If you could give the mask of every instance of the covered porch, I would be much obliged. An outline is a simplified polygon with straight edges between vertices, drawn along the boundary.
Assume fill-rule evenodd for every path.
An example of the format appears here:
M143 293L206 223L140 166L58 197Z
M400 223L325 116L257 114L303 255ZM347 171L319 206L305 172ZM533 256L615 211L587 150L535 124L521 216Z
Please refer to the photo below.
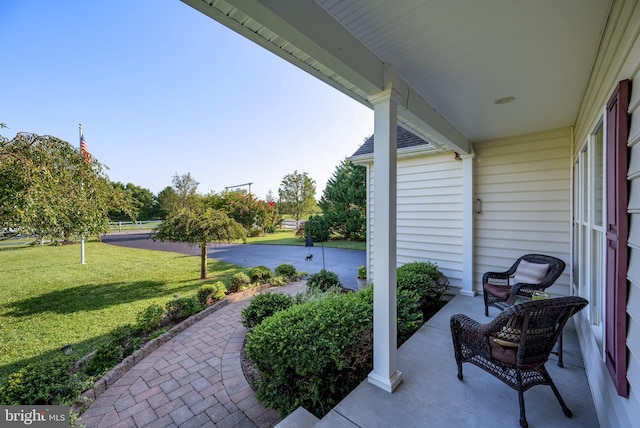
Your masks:
M365 381L340 403L323 419L315 424L308 418L306 425L301 414L294 414L280 423L277 428L304 427L444 427L511 427L518 426L519 417L517 392L475 366L468 364L463 365L464 381L458 381L449 324L451 314L464 313L483 323L491 319L484 316L482 298L457 295L398 350L398 369L403 373L404 382L391 394ZM600 427L573 323L571 319L564 331L564 369L557 366L557 356L553 355L546 366L567 405L573 413L573 418L569 419L565 417L550 388L545 386L536 386L525 392L525 402L529 427ZM490 315L494 316L499 312L494 308L490 308Z
M513 426L518 420L517 394L475 367L465 367L465 382L457 380L448 323L450 313L463 312L481 321L484 317L479 299L481 273L502 268L524 252L548 253L566 261L568 268L555 285L555 295L581 295L593 303L575 319L581 349L574 333L568 334L565 370L549 364L551 373L575 416L566 420L552 393L538 386L524 394L532 426L598 426L593 397L602 426L631 426L627 421L638 420L638 394L628 394L627 386L638 382L637 357L637 341L627 340L638 327L614 328L629 312L629 321L636 319L637 293L631 292L626 302L627 279L637 285L637 263L629 262L629 275L625 277L627 246L637 252L637 232L627 245L623 226L619 275L609 281L604 273L605 218L627 212L638 219L638 196L627 205L625 192L604 185L639 180L638 156L632 156L632 168L606 180L601 171L605 157L603 130L627 129L627 122L603 116L617 82L637 77L640 54L640 3L636 0L541 2L462 1L389 2L320 0L182 0L189 5L374 110L374 151L368 165L368 204L367 271L376 288L374 298L374 368L367 381L334 410L325 426ZM436 262L460 294L396 353L396 267L417 258ZM397 124L429 143L430 157L400 159L397 146ZM638 147L639 133L633 124L630 140L620 131L607 147ZM640 106L636 89L631 102L611 111L625 118ZM605 194L620 196L619 200L604 199ZM587 375L595 393L591 395ZM607 336L605 328L616 330Z

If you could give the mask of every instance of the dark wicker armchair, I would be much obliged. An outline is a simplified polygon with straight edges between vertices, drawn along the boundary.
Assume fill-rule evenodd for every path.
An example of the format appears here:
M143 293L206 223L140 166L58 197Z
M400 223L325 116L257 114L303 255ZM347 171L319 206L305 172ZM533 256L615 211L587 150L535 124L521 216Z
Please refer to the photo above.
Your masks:
M489 316L488 307L493 306L502 310L509 306L504 303L513 295L517 295L525 297L531 297L534 291L542 291L553 284L565 269L565 264L562 260L552 256L537 254L528 254L517 259L510 269L504 272L488 272L483 275L483 282L485 315ZM531 278L529 283L520 281L516 282L521 278ZM518 275L521 271L523 275Z
M506 309L491 322L486 324L482 324L460 313L451 317L451 330L459 379L463 380L462 363L469 362L483 369L518 391L520 411L520 427L527 427L523 393L534 385L550 385L566 416L570 418L572 414L564 402L546 369L545 364L567 320L587 305L588 301L579 297L563 297L551 299L533 301L512 306Z

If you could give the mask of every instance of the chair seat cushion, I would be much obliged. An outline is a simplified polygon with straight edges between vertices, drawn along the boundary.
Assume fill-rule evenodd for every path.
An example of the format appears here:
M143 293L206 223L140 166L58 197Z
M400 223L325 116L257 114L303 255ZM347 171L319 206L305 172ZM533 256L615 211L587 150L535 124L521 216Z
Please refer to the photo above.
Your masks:
M497 339L489 340L490 346L491 357L502 362L507 364L511 364L515 365L517 361L518 344L515 346L503 346L497 343Z
M492 338L493 342L494 342L503 347L519 347L519 342L510 341L502 339L496 338Z
M543 263L532 263L523 259L519 263L514 275L514 283L535 284L539 284L545 280L550 268L549 264Z
M503 287L497 286L490 284L484 284L484 288L485 292L487 292L491 295L496 297L504 301L508 299L510 295L510 288L508 287Z

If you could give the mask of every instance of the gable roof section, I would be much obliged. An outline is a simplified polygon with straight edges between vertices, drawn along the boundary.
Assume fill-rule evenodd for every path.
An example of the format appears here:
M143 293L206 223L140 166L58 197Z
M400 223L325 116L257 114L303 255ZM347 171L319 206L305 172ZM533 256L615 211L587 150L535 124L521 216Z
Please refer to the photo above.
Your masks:
M402 127L398 125L397 130L397 142L398 156L413 154L421 154L427 152L440 151L428 142ZM373 159L374 147L374 135L370 135L365 141L350 158L354 162Z

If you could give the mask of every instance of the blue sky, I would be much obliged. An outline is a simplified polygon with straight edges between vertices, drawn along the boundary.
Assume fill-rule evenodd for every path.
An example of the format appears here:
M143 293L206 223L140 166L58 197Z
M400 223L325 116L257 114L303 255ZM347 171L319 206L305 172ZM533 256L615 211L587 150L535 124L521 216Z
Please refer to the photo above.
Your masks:
M319 199L327 181L341 160L355 152L364 139L373 132L373 112L365 107L178 0L116 0L102 1L0 0L0 121L10 127L0 131L6 137L11 138L20 131L52 135L78 146L78 124L82 122L85 139L93 156L108 167L110 180L139 185L156 193L170 185L172 176L189 172L199 183L199 193L220 192L227 186L253 181L252 192L263 199L270 189L275 197L283 177L295 170L306 172L315 180Z

